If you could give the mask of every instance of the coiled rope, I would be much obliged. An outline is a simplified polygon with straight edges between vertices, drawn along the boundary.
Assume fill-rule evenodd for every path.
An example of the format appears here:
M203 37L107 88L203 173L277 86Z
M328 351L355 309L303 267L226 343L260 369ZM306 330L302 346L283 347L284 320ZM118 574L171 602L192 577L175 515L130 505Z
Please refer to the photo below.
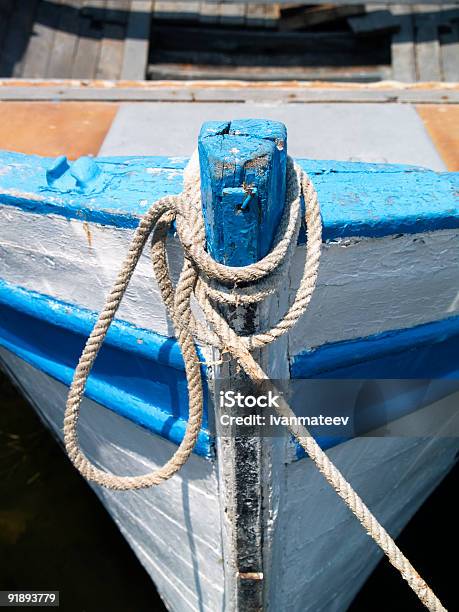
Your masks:
M195 445L202 421L203 395L200 367L194 339L204 341L231 355L252 380L270 381L250 352L268 344L292 328L304 312L314 291L317 277L322 241L322 227L317 194L308 176L289 157L287 164L287 188L285 208L271 252L258 262L245 267L229 267L215 262L205 250L205 233L201 207L199 166L196 153L185 171L184 191L176 196L167 196L157 201L143 217L135 233L126 259L81 355L69 392L64 419L64 435L67 452L74 465L86 479L113 490L139 489L157 485L170 478L185 464ZM184 438L174 454L166 464L152 473L139 476L119 476L103 471L92 464L79 447L77 429L80 406L89 374L147 241L152 235L151 252L154 273L173 325L185 364L189 401L189 417ZM442 604L346 480L303 425L295 424L294 413L282 398L277 413L290 419L289 430L316 465L321 473L358 519L367 532L384 552L425 606L432 612L445 611ZM306 206L307 243L305 267L299 288L289 309L273 327L247 336L240 336L232 329L219 309L219 305L256 304L276 292L296 246L301 222L301 197L303 193ZM166 235L174 222L184 253L184 262L176 287L171 282L166 253ZM193 295L210 326L210 330L202 326L192 314L191 303Z

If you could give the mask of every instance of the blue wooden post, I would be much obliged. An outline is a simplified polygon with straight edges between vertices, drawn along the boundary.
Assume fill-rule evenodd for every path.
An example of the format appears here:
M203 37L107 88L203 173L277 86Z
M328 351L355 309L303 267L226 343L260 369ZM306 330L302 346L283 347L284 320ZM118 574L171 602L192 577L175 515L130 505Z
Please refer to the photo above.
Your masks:
M202 199L208 250L216 261L232 266L244 266L255 262L268 254L284 208L286 183L287 137L285 125L278 122L251 119L222 122L208 122L203 125L199 139L199 147ZM219 437L218 451L221 494L226 510L222 528L225 533L225 596L228 610L238 609L250 612L262 609L265 591L263 534L266 522L265 513L270 511L263 499L263 491L266 484L266 475L263 471L264 441L260 436L241 435L236 425L231 436ZM216 398L222 385L233 390L247 391L245 376L234 362L212 368L209 379L214 381L213 387ZM256 331L259 321L259 312L257 306L247 307L240 306L223 308L234 328L243 334ZM215 401L215 413L217 433L222 410ZM263 360L267 355L257 355Z
M199 138L199 150L202 198L208 248L214 260L232 266L244 266L259 260L268 253L282 213L285 197L286 175L287 138L285 124L273 121L248 119L223 122L212 121L203 124Z

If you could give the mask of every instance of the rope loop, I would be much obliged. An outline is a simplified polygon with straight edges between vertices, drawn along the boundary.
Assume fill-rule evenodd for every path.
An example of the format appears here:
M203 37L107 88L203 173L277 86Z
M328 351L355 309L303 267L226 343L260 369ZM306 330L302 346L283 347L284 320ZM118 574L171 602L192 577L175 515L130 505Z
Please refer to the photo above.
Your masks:
M195 152L184 174L184 188L182 194L161 198L147 211L136 230L126 258L86 344L75 371L67 401L64 419L64 439L68 455L81 474L90 481L114 490L141 489L157 485L170 478L186 463L196 443L202 423L203 395L200 366L195 346L195 339L230 353L252 380L263 380L268 386L273 384L252 355L252 351L272 342L292 328L307 308L316 285L322 242L322 226L317 193L307 174L289 157L287 163L287 185L285 206L272 249L262 260L244 267L229 267L214 261L206 250L204 221L202 217L198 158ZM148 474L136 476L118 476L100 469L90 462L79 446L77 429L81 403L88 377L150 234L153 271L165 305L171 318L184 361L188 388L189 414L185 435L177 450L165 465ZM364 528L384 552L425 606L432 612L444 611L442 604L305 427L301 425L292 425L288 428L325 478L359 520ZM304 197L307 235L305 264L299 287L290 306L272 327L244 337L235 332L226 319L220 306L258 304L276 292L285 275L296 247L302 218L300 196ZM178 283L173 285L167 260L166 243L168 233L174 221L184 253L184 260ZM294 413L280 395L278 413L294 424ZM192 298L199 304L209 328L203 326L192 314Z

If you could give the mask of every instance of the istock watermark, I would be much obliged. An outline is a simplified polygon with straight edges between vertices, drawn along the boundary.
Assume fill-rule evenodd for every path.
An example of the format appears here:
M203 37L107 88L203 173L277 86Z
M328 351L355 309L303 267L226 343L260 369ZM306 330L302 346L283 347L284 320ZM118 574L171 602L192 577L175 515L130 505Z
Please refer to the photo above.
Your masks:
M230 380L217 380L215 425L217 435L230 436L285 436L287 428L302 425L316 438L338 438L342 441L359 436L384 437L444 437L459 436L459 380L429 379L309 379L272 380L268 381ZM287 417L281 407L284 401L288 403L293 413Z
M246 395L239 391L236 392L231 390L224 391L220 390L220 407L231 408L236 406L241 408L245 407L250 408L257 406L263 408L280 408L279 404L280 394L275 395L270 389L267 395L260 394L258 395Z

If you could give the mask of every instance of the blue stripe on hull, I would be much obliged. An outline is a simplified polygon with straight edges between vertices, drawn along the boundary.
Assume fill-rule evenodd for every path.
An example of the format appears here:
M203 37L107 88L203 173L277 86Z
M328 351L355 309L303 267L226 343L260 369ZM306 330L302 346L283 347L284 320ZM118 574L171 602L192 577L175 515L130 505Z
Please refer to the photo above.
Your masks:
M365 417L366 424L365 431L370 431L387 423L407 415L424 406L436 401L457 390L459 386L459 316L450 318L406 329L394 330L360 339L327 344L314 350L304 352L294 357L291 368L291 377L299 379L343 379L355 381L356 386L364 390L364 380L371 381L373 397L378 396L378 387L384 388L383 384L379 385L377 379L413 379L413 385L403 384L393 396L382 400L380 404L372 404ZM351 438L328 438L317 438L323 448L330 448ZM296 444L297 459L305 457L305 453L300 445Z
M188 414L188 400L186 380L183 364L176 341L118 320L111 328L94 366L85 392L88 397L177 444L181 442L186 426ZM71 382L75 366L96 317L95 313L48 297L0 282L0 344L34 366L67 385ZM213 456L213 440L207 429L207 406L205 406L204 422L195 451L202 456Z
M348 340L327 344L312 350L298 354L292 359L291 374L292 378L347 378L351 379L380 378L394 379L449 378L459 378L459 317L455 316L405 329L393 330L354 340Z
M186 425L188 406L184 365L176 341L118 320L112 326L98 358L87 386L88 397L177 444L182 440ZM459 344L459 316L411 328L389 332L362 339L333 343L294 357L291 369L292 378L366 379L390 378L399 379L449 379L450 385L442 383L430 388L430 402L457 388ZM0 344L32 365L69 386L81 350L96 318L94 312L0 281ZM424 405L420 398L426 398L426 391L417 386L406 394L397 396L385 412L391 421ZM203 425L196 448L198 455L213 457L214 441L208 430L208 411L206 406ZM319 441L325 449L345 440L324 438Z

